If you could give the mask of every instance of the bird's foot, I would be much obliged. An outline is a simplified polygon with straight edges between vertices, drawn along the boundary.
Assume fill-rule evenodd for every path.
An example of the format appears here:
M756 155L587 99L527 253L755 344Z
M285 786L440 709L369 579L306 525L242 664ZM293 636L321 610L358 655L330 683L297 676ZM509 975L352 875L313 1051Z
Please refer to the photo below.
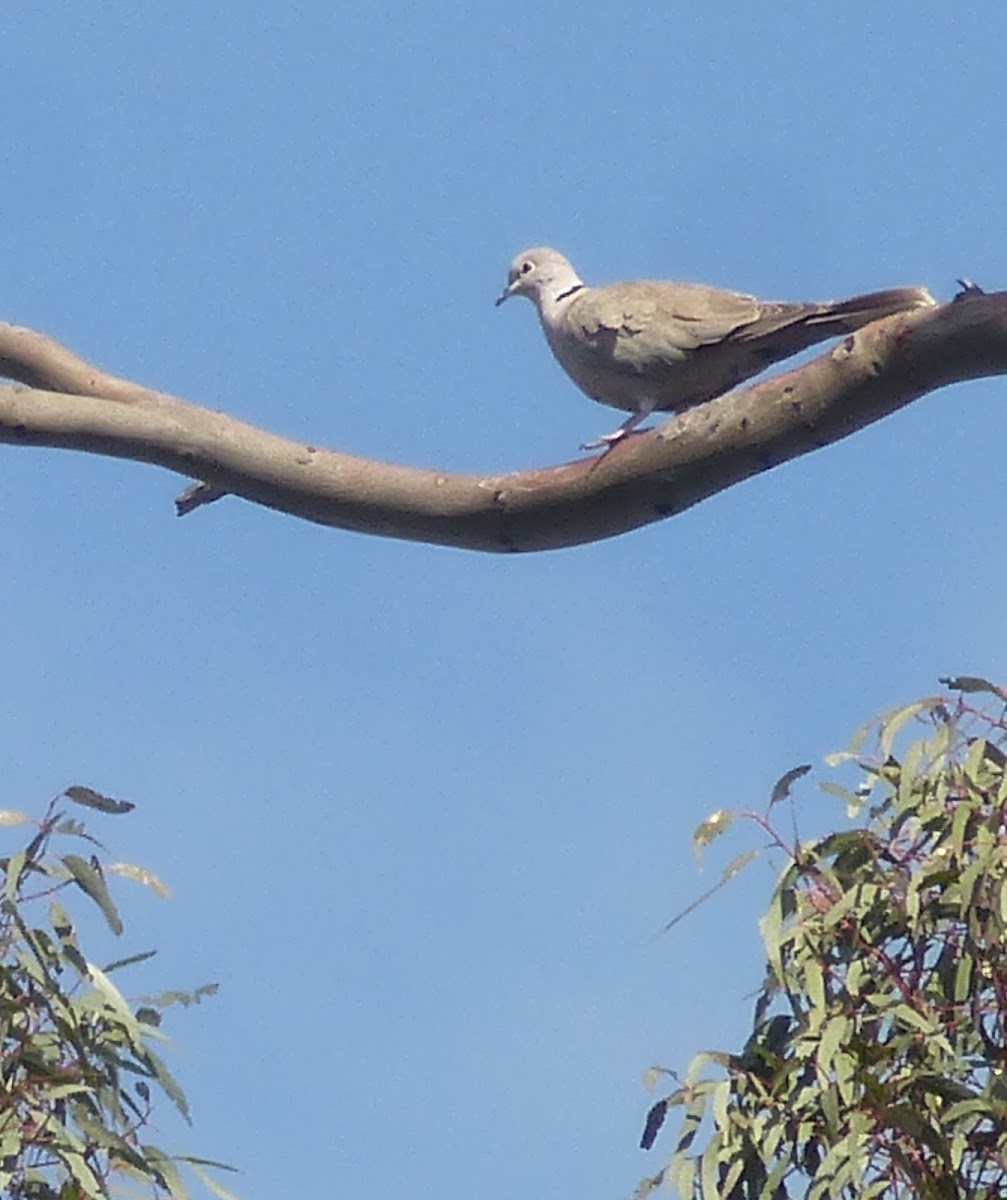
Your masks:
M589 442L582 443L580 449L589 450L603 448L607 451L634 432L638 432L637 427L650 416L654 408L654 404L650 401L640 406L616 429Z
M628 436L629 431L625 430L620 428L609 433L598 437L592 440L580 444L580 449L585 451L589 450L602 449L608 450Z

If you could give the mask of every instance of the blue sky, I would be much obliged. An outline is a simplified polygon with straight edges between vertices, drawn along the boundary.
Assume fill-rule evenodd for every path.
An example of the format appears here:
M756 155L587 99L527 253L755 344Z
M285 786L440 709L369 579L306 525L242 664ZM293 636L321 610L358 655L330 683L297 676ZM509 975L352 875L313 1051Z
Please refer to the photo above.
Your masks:
M599 545L539 556L498 558L327 531L230 499L178 522L171 504L183 481L152 468L71 454L1 447L5 807L35 809L72 781L136 801L135 815L94 824L118 854L157 871L175 890L166 904L127 884L116 892L129 928L120 951L162 948L135 989L219 981L220 997L169 1022L197 1125L190 1134L164 1116L159 1139L242 1165L245 1200L290 1195L626 1196L670 1147L637 1151L650 1063L684 1066L696 1049L738 1044L762 968L755 922L774 875L759 865L665 938L653 934L752 839L734 833L697 868L688 838L711 809L761 804L779 773L835 749L870 712L935 689L937 675L965 670L1004 679L1004 559L997 549L1006 383L994 379L943 390L848 441L742 485L669 522ZM1007 281L1006 7L895 1L887 5L464 5L12 3L5 6L3 318L46 331L108 369L298 438L417 466L498 471L565 461L613 419L578 393L550 359L529 305L492 306L511 256L530 244L556 244L592 283L641 276L699 280L795 301L921 282L946 299L963 273L994 290ZM808 831L843 819L831 799L804 787L800 820Z

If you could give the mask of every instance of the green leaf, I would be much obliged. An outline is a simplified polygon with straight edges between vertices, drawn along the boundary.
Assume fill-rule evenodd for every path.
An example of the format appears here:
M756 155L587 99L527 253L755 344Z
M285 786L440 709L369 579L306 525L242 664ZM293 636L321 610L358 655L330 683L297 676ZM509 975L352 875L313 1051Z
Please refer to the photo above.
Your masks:
M135 806L132 802L116 800L85 786L74 785L66 789L62 794L76 804L110 814L122 814L133 810Z
M843 1017L834 1017L824 1022L821 1028L817 1057L818 1066L824 1073L829 1073L833 1070L834 1060L841 1045L845 1043L850 1034L851 1024L849 1020Z
M660 1188L666 1177L666 1171L662 1170L654 1176L646 1178L641 1182L633 1193L632 1200L645 1200L654 1191Z
M839 766L848 762L859 762L860 758L860 754L849 750L828 753L824 759L825 763L830 767L834 767Z
M730 861L724 868L721 874L720 880L723 885L728 882L751 862L760 856L760 850L750 850L740 854Z
M143 1170L146 1165L143 1159L132 1148L126 1139L104 1121L95 1118L90 1108L78 1102L73 1107L73 1120L91 1145L115 1152L118 1157L136 1167Z
M211 1162L180 1154L179 1160L187 1163L203 1184L222 1200L238 1200L235 1194L226 1189L207 1172L203 1168L204 1164L219 1169L231 1171L236 1169L223 1164Z
M976 676L963 675L950 677L940 677L939 682L950 690L965 693L974 693L985 692L1007 701L1007 694L1003 689L983 678Z
M671 1160L663 1175L656 1177L661 1183L666 1183L669 1189L677 1188L680 1200L693 1200L699 1183L699 1165L698 1160L694 1160L686 1156L677 1156Z
M108 873L113 873L140 883L149 888L162 898L167 898L171 896L170 889L155 875L146 869L136 865L123 862L110 862L105 868Z
M21 876L25 868L27 857L25 850L19 850L10 856L6 866L5 897L9 903L15 903L18 897L18 892Z
M109 894L104 881L98 870L79 856L71 854L61 856L61 860L77 884L99 907L113 933L119 936L123 930L123 924Z
M102 969L107 974L115 970L147 960L155 956L158 952L155 950L145 951L124 958L118 959L106 965Z
M802 764L791 769L779 778L774 785L771 794L769 806L771 808L789 796L792 784L812 770L811 764Z
M87 833L85 826L78 820L71 818L66 818L56 822L53 828L53 832L61 835L78 837L90 841L95 841Z
M830 1200L843 1194L843 1189L854 1184L846 1139L840 1136L829 1148L815 1174L813 1183L808 1193L808 1200ZM852 1195L856 1195L856 1186L851 1186Z
M820 780L818 786L821 791L834 796L842 801L846 809L847 814L851 819L855 817L863 807L865 798L860 793L854 792L829 780Z
M676 1143L675 1156L683 1155L691 1146L706 1114L706 1093L692 1095L682 1116L678 1139ZM684 1090L679 1095L684 1102L686 1094ZM673 1102L670 1097L669 1103Z
M646 1116L644 1129L640 1139L640 1148L644 1150L651 1149L665 1120L669 1103L667 1098L663 1098L652 1105Z
M872 717L857 727L850 738L846 752L850 758L859 761L862 756L863 747L868 735L876 726L878 718ZM838 759L840 754L834 754L830 757Z
M901 1023L929 1035L936 1035L938 1031L933 1018L918 1012L908 1004L899 1004L893 1010L892 1015Z
M699 825L694 832L692 840L694 854L699 859L704 848L728 829L736 818L737 814L729 810L720 809L714 812Z
M717 1139L713 1138L708 1144L701 1157L700 1164L700 1184L702 1200L721 1200L719 1192L719 1168L720 1164L718 1152L719 1144Z
M995 1108L984 1099L979 1098L968 1100L963 1100L949 1107L942 1115L942 1119L945 1124L949 1125L959 1121L966 1117L978 1116L995 1128L1001 1123L1002 1118ZM968 1123L972 1128L973 1122Z
M183 1162L194 1166L199 1165L237 1174L240 1173L239 1168L221 1161L210 1159L200 1156L196 1156L185 1154L178 1154L174 1156L176 1161Z
M769 909L758 922L769 966L778 981L782 981L784 973L781 950L782 933L784 921L783 914L783 892L779 889L772 899Z
M147 1161L160 1175L166 1188L173 1200L187 1200L187 1193L172 1158L157 1146L150 1143L141 1144L140 1150L143 1156Z
M86 961L79 948L75 930L67 913L58 902L52 901L49 907L49 919L54 931L59 939L61 946L62 958L69 963L82 979L88 978L88 971Z
M12 826L26 824L30 823L31 819L27 814L16 810L12 810L0 809L0 826Z
M94 1200L106 1200L107 1193L100 1178L97 1176L81 1153L64 1147L58 1142L50 1142L47 1147L53 1154L61 1160L71 1177L79 1195Z
M87 963L93 987L91 993L81 998L79 1003L90 1008L99 1008L104 1010L106 1019L115 1022L122 1030L130 1047L135 1053L143 1054L147 1051L141 1035L140 1025L125 999L112 981L95 964Z
M186 992L179 990L170 990L155 996L142 996L144 1002L158 1008L165 1008L175 1004L181 1004L186 1007L200 1003L203 998L217 993L220 985L215 982L198 986L193 992Z
M881 759L887 759L891 755L895 739L902 728L907 722L918 716L931 710L939 701L939 697L929 697L886 711L879 719L879 746Z
M958 961L955 974L954 991L954 1000L958 1003L964 1002L969 996L971 989L973 961L970 957L963 955Z
M908 747L901 765L897 793L897 803L901 810L913 805L916 801L918 788L917 774L927 752L924 742L915 742Z
M824 972L820 963L810 958L805 965L804 985L812 1012L817 1019L816 1023L824 1017L826 1008Z
M643 1077L643 1086L648 1091L653 1091L659 1082L669 1077L674 1079L677 1078L674 1072L659 1066L652 1066L645 1071Z
M951 842L951 851L956 861L963 856L965 848L965 840L968 826L974 815L971 809L966 804L959 804L953 812L950 838Z
M990 753L991 747L985 738L976 738L970 744L962 764L962 768L966 777L978 791L981 791L983 782L982 777L988 765L986 761Z
M819 1098L823 1114L827 1123L826 1131L831 1139L840 1135L842 1127L840 1115L838 1091L834 1084L829 1084L821 1089Z
M192 1124L187 1100L181 1088L163 1062L148 1045L144 1056L158 1083L167 1096L171 1099L175 1106L187 1123Z
M718 1195L723 1196L731 1196L746 1166L745 1160L738 1155L733 1161L721 1179L718 1186Z
M907 1105L899 1105L883 1109L879 1116L881 1120L911 1135L913 1139L923 1143L927 1148L942 1156L950 1152L949 1147L941 1136L926 1119L921 1111Z
M731 1080L723 1080L716 1084L711 1099L710 1110L715 1126L722 1131L728 1129L730 1125L729 1108L731 1097Z
M89 1096L93 1091L92 1085L83 1083L55 1083L46 1086L44 1095L47 1102L77 1096ZM51 1078L59 1078L64 1070L62 1063L55 1065L51 1073Z
M920 1072L915 1078L916 1083L927 1091L932 1092L947 1100L960 1101L969 1101L976 1098L975 1091L952 1077L930 1073Z
M57 901L53 900L49 906L49 920L58 937L71 936L75 933L71 919L66 911Z

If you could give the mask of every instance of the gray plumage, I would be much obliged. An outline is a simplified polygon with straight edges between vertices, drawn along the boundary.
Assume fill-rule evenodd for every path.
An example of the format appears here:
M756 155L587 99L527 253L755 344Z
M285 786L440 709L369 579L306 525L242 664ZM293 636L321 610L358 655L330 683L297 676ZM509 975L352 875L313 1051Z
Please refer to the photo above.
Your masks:
M888 315L936 303L924 287L895 288L836 302L804 303L762 302L749 295L702 285L672 282L634 281L593 288L585 286L566 257L551 248L535 248L518 255L510 266L507 285L496 304L518 294L534 302L548 343L562 368L589 398L632 414L618 429L587 445L591 447L620 440L653 411L681 411L722 394L770 365L827 338L850 333Z

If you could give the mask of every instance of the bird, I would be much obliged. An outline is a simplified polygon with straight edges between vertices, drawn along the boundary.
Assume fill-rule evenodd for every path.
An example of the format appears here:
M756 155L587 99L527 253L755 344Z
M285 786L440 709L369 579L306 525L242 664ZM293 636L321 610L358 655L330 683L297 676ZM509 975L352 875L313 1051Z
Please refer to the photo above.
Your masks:
M719 396L773 364L830 337L848 334L884 317L937 303L924 287L901 287L864 294L846 300L802 303L760 301L751 295L696 283L638 280L590 288L563 254L549 247L535 247L515 256L509 267L506 286L496 300L497 307L513 296L526 296L535 306L550 350L569 377L592 400L630 413L617 429L582 445L582 449L609 448L623 439L655 411L680 412Z

